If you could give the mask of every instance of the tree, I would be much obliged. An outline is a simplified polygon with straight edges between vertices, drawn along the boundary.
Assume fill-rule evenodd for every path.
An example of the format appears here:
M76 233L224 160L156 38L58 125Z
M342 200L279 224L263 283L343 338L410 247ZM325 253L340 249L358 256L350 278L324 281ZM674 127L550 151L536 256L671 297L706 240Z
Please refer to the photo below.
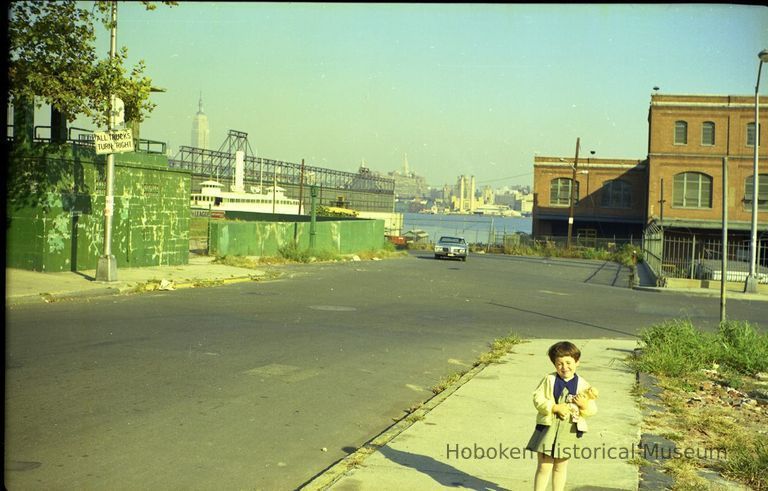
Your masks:
M111 95L116 95L125 101L127 116L138 123L155 107L149 100L151 79L144 74L145 66L142 59L127 75L124 66L128 48L122 47L114 58L99 58L96 53L94 27L95 21L101 21L107 28L111 27L111 1L97 1L92 11L81 8L82 3L71 0L50 1L33 0L11 2L9 10L9 102L16 103L35 100L38 107L45 103L61 113L72 123L80 113L89 118L98 126L105 126ZM154 10L155 4L145 1L146 10ZM173 7L178 2L162 2Z

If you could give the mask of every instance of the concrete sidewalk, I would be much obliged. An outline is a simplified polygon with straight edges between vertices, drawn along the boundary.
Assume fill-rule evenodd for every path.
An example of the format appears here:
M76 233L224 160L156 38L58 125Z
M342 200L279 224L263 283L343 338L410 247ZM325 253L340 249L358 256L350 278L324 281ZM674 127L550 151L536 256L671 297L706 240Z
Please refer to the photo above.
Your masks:
M138 288L161 289L178 289L204 284L227 283L262 279L277 276L273 268L253 269L237 267L214 263L214 258L206 256L192 256L187 265L131 268L120 268L117 272L117 281L111 282L95 281L96 270L69 272L43 273L6 267L6 305L49 302L70 299L132 292Z
M534 428L536 413L532 403L532 393L544 375L554 370L546 354L547 349L560 339L536 339L518 346L498 364L493 364L469 374L466 382L449 395L440 394L434 399L442 399L420 419L405 429L394 427L371 442L371 447L378 447L373 453L363 448L310 482L303 490L328 489L338 491L394 489L407 490L425 490L449 488L484 490L509 490L532 489L537 456L523 450ZM599 389L598 414L591 418L584 439L585 451L569 462L567 489L592 489L637 490L639 478L638 466L626 462L639 441L642 416L632 392L635 382L635 373L626 368L622 362L636 347L637 340L572 340L583 352L578 373ZM359 467L348 470L350 460L363 461Z

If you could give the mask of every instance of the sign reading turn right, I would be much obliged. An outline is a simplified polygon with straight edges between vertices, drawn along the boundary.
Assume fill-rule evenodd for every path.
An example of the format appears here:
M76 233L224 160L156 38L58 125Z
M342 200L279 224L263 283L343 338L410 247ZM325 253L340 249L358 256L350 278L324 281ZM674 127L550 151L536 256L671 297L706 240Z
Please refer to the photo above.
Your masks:
M130 152L134 150L134 146L132 136L132 131L129 129L125 130L117 130L109 132L94 132L94 138L96 153L97 155Z

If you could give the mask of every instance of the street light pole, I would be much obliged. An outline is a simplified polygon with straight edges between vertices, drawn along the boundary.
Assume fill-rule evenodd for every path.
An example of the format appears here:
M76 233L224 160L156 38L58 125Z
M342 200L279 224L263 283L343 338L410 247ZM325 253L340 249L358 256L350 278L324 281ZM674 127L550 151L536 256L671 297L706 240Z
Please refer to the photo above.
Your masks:
M577 137L574 166L573 167L573 174L571 184L570 208L569 213L568 224L567 247L569 250L571 246L572 231L574 220L574 212L575 194L577 171L578 159L580 143L580 138Z
M98 260L96 274L96 280L110 282L117 281L117 268L116 259L112 252L111 244L112 240L112 220L114 208L114 153L108 153L106 160L106 175L104 219L104 235L103 254ZM114 59L116 55L116 33L117 11L117 2L113 0L111 10L110 51L110 60ZM114 95L110 93L109 110L107 121L107 129L108 133L112 131L112 125L114 105Z
M745 283L745 293L757 293L758 278L757 275L757 230L758 206L759 185L758 164L760 131L759 112L759 87L761 71L763 62L768 62L768 49L763 49L758 55L759 60L757 80L755 90L755 120L753 178L752 213L750 247L750 270Z

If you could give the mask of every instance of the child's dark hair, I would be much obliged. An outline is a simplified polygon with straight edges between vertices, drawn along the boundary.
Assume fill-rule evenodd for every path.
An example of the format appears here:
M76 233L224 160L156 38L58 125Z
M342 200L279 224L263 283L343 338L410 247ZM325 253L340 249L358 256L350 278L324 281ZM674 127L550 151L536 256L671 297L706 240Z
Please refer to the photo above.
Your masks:
M556 358L568 356L572 357L575 361L579 361L581 353L579 349L572 343L567 341L562 341L557 343L556 343L549 348L548 353L550 360L554 363Z

